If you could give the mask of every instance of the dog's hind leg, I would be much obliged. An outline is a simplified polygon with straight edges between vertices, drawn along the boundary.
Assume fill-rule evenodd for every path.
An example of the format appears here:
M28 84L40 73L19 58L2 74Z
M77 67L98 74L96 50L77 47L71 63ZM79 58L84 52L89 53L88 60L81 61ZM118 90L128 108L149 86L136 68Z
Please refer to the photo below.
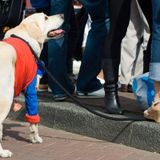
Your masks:
M3 149L1 144L2 140L3 132L3 123L9 113L12 103L13 99L13 96L14 95L10 93L12 92L6 94L6 93L3 89L3 94L5 94L5 95L4 97L1 93L0 96L0 157L10 157L12 156L12 152L11 152L8 150ZM8 95L12 95L10 96Z
M0 99L0 157L10 157L12 156L12 152L11 152L8 150L3 149L1 144L2 140L3 132L3 123L7 116L10 110L13 98L13 96L9 101L9 95L8 98L4 96L2 98L1 95L2 97L1 93L0 96L2 99Z
M3 149L1 144L2 140L3 132L3 123L9 113L13 101L14 91L14 78L15 62L16 58L14 52L15 52L13 48L8 45L3 44L5 43L0 43L1 52L0 55L0 157L11 157L13 153L8 150Z
M3 133L2 135L3 130L3 126L1 123L0 128L0 157L6 158L4 157L8 158L6 157L11 157L12 156L12 152L8 150L5 150L3 149L1 144L2 140L2 137Z

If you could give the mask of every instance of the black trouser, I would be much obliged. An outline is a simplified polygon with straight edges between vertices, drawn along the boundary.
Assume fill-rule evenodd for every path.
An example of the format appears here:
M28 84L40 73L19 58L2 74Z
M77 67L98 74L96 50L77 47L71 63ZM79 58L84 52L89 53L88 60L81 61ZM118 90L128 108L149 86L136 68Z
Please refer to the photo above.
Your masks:
M107 58L120 59L121 42L126 33L129 22L130 16L130 4L131 0L109 0L109 5L110 23L110 30L105 42L105 51L104 58Z
M147 20L150 28L152 28L152 4L151 0L138 0L138 2Z
M130 10L131 0L109 0L109 5L110 23L110 30L105 42L104 53L104 54L103 58L112 60L116 63L115 65L113 64L114 67L116 64L116 68L114 69L117 75L115 75L116 81L118 81L117 76L118 78L118 67L120 62L121 44L121 42L126 33L130 18ZM107 71L106 72L107 74ZM107 82L107 79L106 80Z
M118 75L119 67L121 52L121 42L126 33L128 26L130 18L130 12L131 0L108 0L109 4L110 25L110 28L109 33L105 41L104 53L102 61L102 66L104 74L105 84L104 83L105 96L105 100L104 98L105 103L105 107L107 112L113 114L122 114L124 110L122 110L119 102L119 98L117 92L118 84L117 86L118 79Z
M70 24L70 29L68 35L68 47L67 62L67 71L69 75L72 75L73 73L73 56L75 53L76 51L77 53L76 49L77 37L78 39L77 34L77 26L75 14L73 6L72 5L70 16L69 22Z
M152 4L151 0L138 0L140 6L146 18L150 28L150 32L152 29ZM151 39L152 33L151 33L148 43L146 51L144 51L144 58L143 62L144 61L143 65L144 67L143 71L144 73L149 71L149 65L151 53Z

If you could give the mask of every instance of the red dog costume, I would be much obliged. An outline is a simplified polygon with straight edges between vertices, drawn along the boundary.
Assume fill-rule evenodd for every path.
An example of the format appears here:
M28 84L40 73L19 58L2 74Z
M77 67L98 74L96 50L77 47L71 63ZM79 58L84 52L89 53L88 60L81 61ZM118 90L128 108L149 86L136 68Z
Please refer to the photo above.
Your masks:
M16 60L15 69L15 78L14 91L14 95L15 97L19 95L23 90L27 88L29 85L35 78L37 71L37 64L33 54L30 48L27 43L22 40L18 38L11 37L11 38L4 39L4 43L5 42L13 46L16 51L16 56L17 56ZM30 105L28 106L26 106L30 114L26 114L25 117L26 121L30 122L31 123L39 123L40 119L38 112L37 114L38 110L37 95L35 95L31 97L34 100L30 100L28 104Z

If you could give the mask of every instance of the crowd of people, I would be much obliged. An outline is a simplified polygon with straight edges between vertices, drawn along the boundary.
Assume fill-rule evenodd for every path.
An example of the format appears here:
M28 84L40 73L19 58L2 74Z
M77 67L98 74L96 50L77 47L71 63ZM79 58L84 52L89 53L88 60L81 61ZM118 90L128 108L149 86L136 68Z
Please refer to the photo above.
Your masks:
M150 111L154 107L160 108L160 74L158 68L160 64L159 42L160 32L159 26L160 24L160 0L153 0L155 1L147 0L92 0L94 1L86 0L31 0L27 1L28 9L31 8L35 10L35 12L43 12L48 15L52 15L62 13L64 14L64 21L63 28L65 31L64 37L57 39L51 39L45 44L40 58L42 59L49 70L53 75L63 86L71 94L76 94L80 98L104 98L106 112L113 114L124 114L119 101L118 91L125 92L132 92L132 78L149 71L150 78L154 80L155 93L154 106L150 106ZM41 86L45 88L47 84L52 92L55 101L64 101L67 97L66 93L54 82L45 74L41 81ZM72 80L73 74L73 58L77 57L81 60L81 64L76 82ZM101 70L103 70L103 77L105 82L103 85L97 77ZM86 38L85 45L82 46L85 30L85 29L90 22L90 27L85 37ZM77 55L78 53L82 55Z

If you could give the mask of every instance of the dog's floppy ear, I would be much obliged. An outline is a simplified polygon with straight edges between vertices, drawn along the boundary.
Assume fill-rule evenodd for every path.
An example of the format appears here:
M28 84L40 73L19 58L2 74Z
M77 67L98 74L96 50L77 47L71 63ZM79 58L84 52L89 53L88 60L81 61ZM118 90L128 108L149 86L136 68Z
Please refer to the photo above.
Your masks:
M20 27L23 28L24 31L28 33L29 36L38 41L38 43L42 45L43 44L45 39L44 40L44 36L39 26L36 22L33 22L29 24L25 23L24 24L22 23Z

